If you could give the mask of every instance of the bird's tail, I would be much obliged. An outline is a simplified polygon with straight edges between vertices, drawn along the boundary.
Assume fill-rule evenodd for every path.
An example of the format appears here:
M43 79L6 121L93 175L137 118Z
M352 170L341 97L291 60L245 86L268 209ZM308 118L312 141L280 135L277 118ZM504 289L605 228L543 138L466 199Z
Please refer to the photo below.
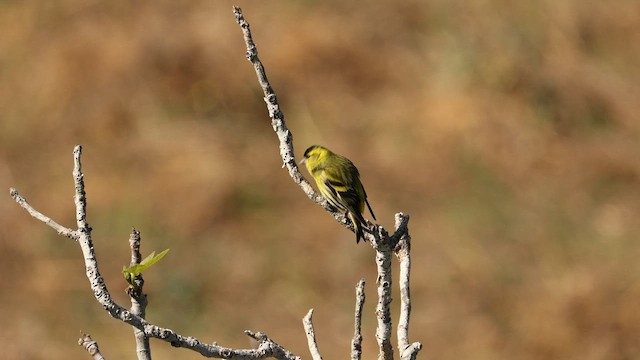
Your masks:
M364 234L361 220L356 216L354 216L350 211L349 213L349 218L352 220L354 227L356 235L356 243L359 243L360 239L364 239Z

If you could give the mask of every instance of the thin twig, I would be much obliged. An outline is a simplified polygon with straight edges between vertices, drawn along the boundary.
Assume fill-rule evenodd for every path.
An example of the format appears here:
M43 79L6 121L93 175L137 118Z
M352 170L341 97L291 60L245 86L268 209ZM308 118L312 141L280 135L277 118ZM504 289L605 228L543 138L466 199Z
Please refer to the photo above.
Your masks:
M126 289L131 301L131 313L144 319L146 316L146 308L148 304L147 294L143 292L144 280L141 274L137 274L132 280L135 285L131 285ZM151 360L151 350L148 336L140 329L133 327L134 336L136 340L136 353L139 360ZM142 259L140 248L141 237L140 232L133 228L129 239L129 243L131 251L131 258L130 267L140 263Z
M93 340L89 334L82 333L82 336L79 338L78 343L81 346L92 356L94 360L105 360L105 359L100 352L97 341Z
M307 337L308 345L312 359L317 360L322 360L322 357L319 351L315 336L315 333L312 321L313 309L310 309L306 316L303 319L303 324Z
M362 344L363 338L361 332L362 311L365 300L365 291L364 293L365 280L361 279L356 286L356 296L355 313L354 336L351 343L351 360L360 360L362 355Z
M77 240L79 236L76 231L58 224L50 218L34 209L19 193L15 188L10 188L10 196L32 216L37 219L43 222L47 225L56 230L59 234L74 240Z

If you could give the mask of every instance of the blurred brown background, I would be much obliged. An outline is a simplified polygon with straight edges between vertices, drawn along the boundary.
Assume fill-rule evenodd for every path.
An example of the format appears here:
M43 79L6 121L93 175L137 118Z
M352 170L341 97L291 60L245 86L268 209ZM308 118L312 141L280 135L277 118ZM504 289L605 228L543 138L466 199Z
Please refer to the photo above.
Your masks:
M281 167L277 144L253 69L245 59L243 38L230 9L233 4L242 6L292 133L298 158L309 144L320 143L350 157L358 166L379 222L391 230L395 211L410 213L413 251L411 340L423 342L423 358L437 359L640 359L640 120L640 4L636 1L393 1L286 1L234 3L225 1L0 1L0 186L5 193L0 204L0 345L5 359L89 358L76 343L81 329L95 336L107 358L135 358L131 329L107 316L90 293L78 246L27 215L7 194L13 185L37 208L64 225L74 226L72 148L82 143L89 216L102 273L117 302L128 304L120 271L129 259L127 238L132 225L142 232L144 253L172 248L166 259L145 274L150 321L204 341L232 347L251 347L243 329L261 330L297 354L309 357L300 318L313 306L319 346L326 358L347 357L353 329L354 286L361 277L368 281L365 314L365 358L375 358L375 267L370 246L354 244L354 236L308 200ZM199 355L152 340L155 359L198 359ZM398 302L392 309L396 326Z

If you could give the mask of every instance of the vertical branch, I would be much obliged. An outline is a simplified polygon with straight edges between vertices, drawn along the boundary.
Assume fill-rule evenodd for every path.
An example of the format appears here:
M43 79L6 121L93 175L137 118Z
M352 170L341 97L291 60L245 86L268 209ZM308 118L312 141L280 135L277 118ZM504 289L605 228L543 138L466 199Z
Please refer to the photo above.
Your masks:
M313 309L310 309L306 316L303 319L303 325L305 329L307 337L308 342L308 346L313 360L322 360L322 357L319 351L315 336L315 332L312 321Z
M399 282L401 302L400 314L397 331L398 345L401 360L415 359L416 355L423 345L417 342L410 345L408 337L409 323L411 312L410 283L410 270L411 266L410 249L410 242L411 238L409 234L407 224L409 220L409 216L402 213L397 213L395 219L395 225L397 233L402 227L403 231L394 250L399 262Z
M92 246L91 237L91 229L87 221L86 212L86 193L84 189L84 176L82 172L81 158L82 148L80 145L76 145L73 152L74 156L74 164L73 175L75 187L75 193L74 200L76 207L76 219L78 230L81 236L88 238Z
M142 259L140 248L141 239L140 232L133 228L132 227L132 231L130 235L129 242L131 252L130 267L140 263ZM140 280L143 284L144 282L140 276Z
M99 272L98 265L95 255L93 243L91 236L91 228L87 222L86 209L86 194L84 188L84 176L82 172L81 158L82 148L80 145L76 145L73 152L74 156L74 164L73 175L75 187L75 192L74 199L76 210L76 217L78 237L78 241L83 253L87 278L89 279L91 288L98 302L114 317L118 317L125 309L117 305L112 299L110 294L107 289L103 278Z
M134 285L130 285L127 290L127 292L131 300L131 313L144 319L146 315L146 307L148 303L147 296L143 291L144 281L142 274L138 274L132 281ZM135 327L133 327L134 336L136 340L136 352L139 360L151 360L151 352L149 338L142 330ZM133 228L129 240L131 252L131 258L130 267L140 263L142 259L140 248L140 240L141 242L140 232Z
M397 332L398 341L398 345L400 352L409 346L408 339L409 320L411 311L410 290L410 268L411 264L410 253L410 237L407 231L404 236L401 237L399 242L395 251L397 257L400 263L400 270L399 281L401 304L400 315ZM404 215L401 212L396 215L396 229L399 227Z
M361 332L362 311L365 300L364 285L365 287L365 280L361 279L356 286L356 296L355 313L354 336L351 343L351 360L360 360L362 355L362 342L363 338Z
M393 360L393 351L391 343L391 333L392 323L390 311L390 305L392 300L391 295L391 286L392 282L391 275L391 257L392 251L386 246L376 246L376 261L378 274L377 279L378 291L378 302L376 308L376 313L378 320L378 325L376 331L376 337L379 347L379 360Z

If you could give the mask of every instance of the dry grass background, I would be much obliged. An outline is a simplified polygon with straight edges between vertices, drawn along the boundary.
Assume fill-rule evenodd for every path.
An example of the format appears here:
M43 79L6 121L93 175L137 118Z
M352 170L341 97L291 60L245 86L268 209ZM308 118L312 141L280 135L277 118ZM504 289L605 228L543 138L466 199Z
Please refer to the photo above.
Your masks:
M413 239L413 310L410 339L424 343L424 359L640 359L640 120L640 4L636 1L428 1L394 2L290 1L234 3L242 6L293 134L298 157L310 143L324 144L357 162L379 221L391 229L395 211L410 213ZM132 225L142 231L144 252L172 248L167 258L146 274L150 321L202 339L234 347L250 347L242 329L262 330L297 354L308 356L300 318L313 306L319 345L327 359L347 356L351 334L355 283L363 276L368 282L365 315L365 358L374 358L375 255L305 197L282 170L274 136L251 65L245 60L242 37L227 1L0 1L0 188L17 187L35 207L66 225L73 226L72 147L82 143L90 218L102 273L119 303L127 303L120 271L128 261L127 237ZM132 330L107 316L90 294L77 245L27 216L5 193L0 216L0 345L5 359L88 358L75 343L81 329L94 335L108 358L134 358ZM153 340L155 359L197 359L196 355Z

